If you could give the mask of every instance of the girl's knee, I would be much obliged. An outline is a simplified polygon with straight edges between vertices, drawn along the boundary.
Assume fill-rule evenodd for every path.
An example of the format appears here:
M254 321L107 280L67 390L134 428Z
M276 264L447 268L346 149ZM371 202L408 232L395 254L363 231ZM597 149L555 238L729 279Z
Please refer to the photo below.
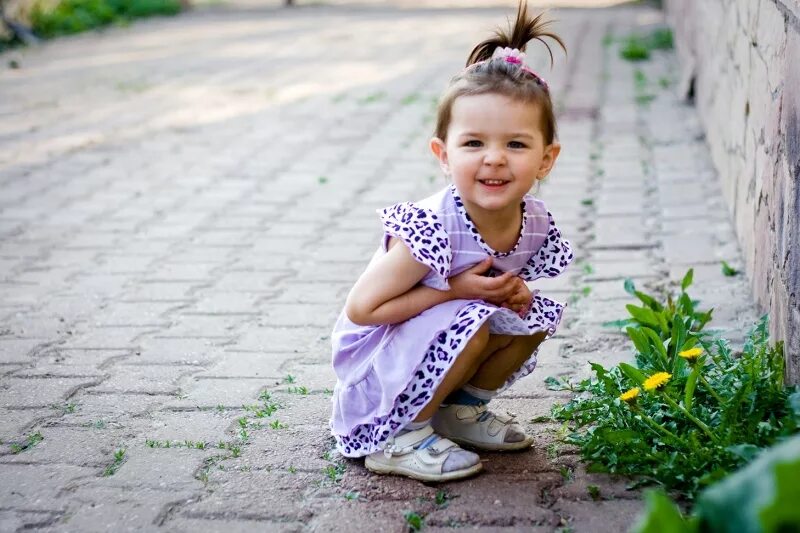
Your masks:
M490 339L489 328L488 323L484 323L473 335L471 339L468 342L463 352L472 354L476 357L482 353L488 344Z

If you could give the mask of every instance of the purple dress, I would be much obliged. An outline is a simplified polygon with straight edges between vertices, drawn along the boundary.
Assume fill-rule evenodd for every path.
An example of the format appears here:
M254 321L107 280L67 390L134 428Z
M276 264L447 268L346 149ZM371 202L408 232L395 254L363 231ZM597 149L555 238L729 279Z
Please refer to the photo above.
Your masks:
M544 330L550 338L560 321L564 305L534 292L530 311L523 318L512 311L478 300L455 300L437 305L404 322L390 325L360 326L351 322L343 310L332 332L333 364L337 379L332 400L331 428L339 450L345 457L361 457L380 450L383 443L416 417L430 399L449 368L475 332L487 321L492 334L530 335ZM455 187L451 186L419 202L397 204L379 212L385 233L380 252L385 254L390 237L399 238L410 250L415 259L431 269L420 283L439 290L449 289L448 278L472 267L489 256L493 257L492 274L509 271L528 281L560 275L574 257L569 242L563 239L544 203L527 194L522 201L522 229L518 242L510 252L496 253L483 240L466 211ZM503 388L531 372L537 363L535 353L508 379Z

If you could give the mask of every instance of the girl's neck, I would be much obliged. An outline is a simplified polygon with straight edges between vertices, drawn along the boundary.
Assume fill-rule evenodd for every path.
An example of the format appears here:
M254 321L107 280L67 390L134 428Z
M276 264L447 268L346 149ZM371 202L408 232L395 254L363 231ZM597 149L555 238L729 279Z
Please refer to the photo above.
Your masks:
M493 250L504 253L514 247L519 237L519 233L522 223L522 212L519 203L514 203L500 210L487 210L464 200L464 208L481 236Z

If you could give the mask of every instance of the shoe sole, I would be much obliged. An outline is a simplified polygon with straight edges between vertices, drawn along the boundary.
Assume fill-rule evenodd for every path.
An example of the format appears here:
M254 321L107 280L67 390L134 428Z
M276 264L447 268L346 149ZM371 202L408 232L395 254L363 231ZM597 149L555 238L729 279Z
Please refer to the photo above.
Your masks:
M519 451L530 448L535 440L531 436L522 441L507 443L487 443L477 442L462 438L453 437L448 435L446 438L462 446L485 451L494 451L498 452L507 451ZM441 435L446 436L443 432Z
M482 470L483 466L480 462L473 466L465 469L439 474L427 474L419 472L406 468L394 465L385 464L372 460L369 456L365 460L365 467L371 471L380 474L402 475L417 480L431 482L443 482L466 478L474 475L478 473Z

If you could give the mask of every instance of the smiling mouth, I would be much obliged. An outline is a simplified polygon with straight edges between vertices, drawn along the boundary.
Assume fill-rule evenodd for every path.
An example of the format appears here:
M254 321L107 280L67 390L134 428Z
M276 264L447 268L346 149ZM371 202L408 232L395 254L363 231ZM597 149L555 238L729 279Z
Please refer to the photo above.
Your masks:
M478 180L481 184L486 186L493 187L497 187L502 186L510 182L508 180L496 179L481 179L483 180Z

